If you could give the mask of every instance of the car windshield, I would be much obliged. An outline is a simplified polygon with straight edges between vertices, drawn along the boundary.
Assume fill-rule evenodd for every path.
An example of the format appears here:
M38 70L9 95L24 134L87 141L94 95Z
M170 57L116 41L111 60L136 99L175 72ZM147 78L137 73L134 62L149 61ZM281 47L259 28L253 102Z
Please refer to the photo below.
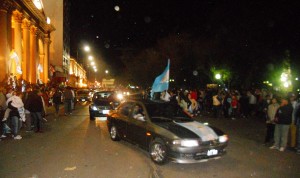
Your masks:
M152 118L166 118L170 120L181 120L191 121L191 119L187 117L187 116L178 105L169 103L149 103L144 105L146 106L149 115L152 120L154 119Z
M94 94L94 99L107 99L111 98L113 93L111 92L98 92Z

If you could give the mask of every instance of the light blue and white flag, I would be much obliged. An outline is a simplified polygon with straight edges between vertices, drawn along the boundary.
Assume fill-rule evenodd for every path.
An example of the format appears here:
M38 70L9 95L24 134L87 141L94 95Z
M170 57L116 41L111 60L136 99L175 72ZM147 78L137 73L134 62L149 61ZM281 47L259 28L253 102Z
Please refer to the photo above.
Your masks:
M153 98L154 91L155 92L161 92L165 90L168 90L169 86L169 73L170 63L170 59L168 59L168 62L167 66L162 74L156 77L154 82L152 86L151 94L151 98Z

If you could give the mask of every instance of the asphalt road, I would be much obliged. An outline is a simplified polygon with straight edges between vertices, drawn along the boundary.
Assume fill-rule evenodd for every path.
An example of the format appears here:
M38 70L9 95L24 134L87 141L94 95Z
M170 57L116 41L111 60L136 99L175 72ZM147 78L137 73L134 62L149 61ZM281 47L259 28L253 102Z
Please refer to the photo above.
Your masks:
M105 121L89 121L88 108L85 104L77 107L71 116L61 116L55 119L53 113L48 115L44 133L27 133L21 130L22 140L15 140L8 138L0 142L0 178L62 178L66 177L77 178L169 178L180 178L184 177L191 178L245 178L249 177L274 178L300 178L300 156L291 150L280 152L276 150L271 150L267 147L262 145L265 130L264 123L253 119L240 119L236 120L222 119L215 119L207 117L199 117L198 119L204 122L207 122L220 128L229 134L230 142L227 150L227 154L220 159L196 164L181 164L169 163L163 166L158 166L152 163L146 152L135 146L123 141L117 142L110 141Z

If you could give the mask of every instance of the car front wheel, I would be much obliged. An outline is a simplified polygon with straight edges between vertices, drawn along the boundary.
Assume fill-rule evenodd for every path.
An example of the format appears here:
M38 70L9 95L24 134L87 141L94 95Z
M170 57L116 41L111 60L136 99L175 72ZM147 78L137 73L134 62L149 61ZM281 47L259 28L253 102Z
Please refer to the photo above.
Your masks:
M110 129L110 136L113 141L119 141L120 139L116 126L112 125Z
M155 163L161 165L165 164L167 161L167 148L163 140L159 139L154 139L150 144L149 152L150 154L151 160Z

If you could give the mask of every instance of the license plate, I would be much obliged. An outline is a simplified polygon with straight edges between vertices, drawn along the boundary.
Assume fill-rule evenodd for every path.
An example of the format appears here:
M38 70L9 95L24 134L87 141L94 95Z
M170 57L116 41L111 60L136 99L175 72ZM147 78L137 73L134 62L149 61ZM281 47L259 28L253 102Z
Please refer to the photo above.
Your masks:
M81 99L81 101L85 101L85 99Z
M103 110L103 114L108 114L109 112L109 110Z
M102 121L106 121L107 119L107 117L96 117L95 116L96 120Z
M207 152L207 156L211 156L216 155L218 154L218 150L212 149L213 150L208 150Z

